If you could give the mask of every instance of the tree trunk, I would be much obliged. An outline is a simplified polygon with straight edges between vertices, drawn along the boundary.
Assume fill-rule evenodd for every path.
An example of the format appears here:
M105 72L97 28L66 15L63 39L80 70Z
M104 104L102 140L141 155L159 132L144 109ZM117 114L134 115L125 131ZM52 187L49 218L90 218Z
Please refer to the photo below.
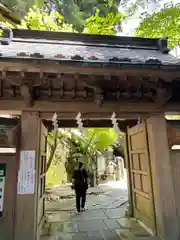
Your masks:
M92 171L89 175L90 183L90 187L94 187L95 185L95 180L94 173Z
M47 161L46 168L46 174L49 169L53 160L56 150L57 146L57 139L58 131L55 131L53 141L54 139L54 142L52 146L50 151L50 155Z
M99 181L98 177L99 179L98 172L98 158L96 153L95 158L95 171L96 175L95 178L96 182L96 186L98 186L99 182L98 179Z

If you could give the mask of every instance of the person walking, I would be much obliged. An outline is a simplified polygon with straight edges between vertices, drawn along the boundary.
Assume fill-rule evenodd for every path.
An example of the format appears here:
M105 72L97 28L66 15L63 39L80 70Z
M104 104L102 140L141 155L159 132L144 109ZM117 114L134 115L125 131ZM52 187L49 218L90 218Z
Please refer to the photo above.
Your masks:
M80 162L78 163L78 167L74 172L72 178L72 189L76 190L75 191L76 197L76 206L77 214L81 213L80 212L85 210L86 196L87 191L88 187L88 174L84 167L82 162Z

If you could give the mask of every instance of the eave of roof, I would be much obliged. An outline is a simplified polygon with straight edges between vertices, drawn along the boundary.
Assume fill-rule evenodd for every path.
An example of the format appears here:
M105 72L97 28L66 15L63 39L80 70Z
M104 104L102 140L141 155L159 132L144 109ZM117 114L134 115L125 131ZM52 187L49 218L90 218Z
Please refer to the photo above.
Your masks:
M92 68L96 68L123 69L150 69L163 70L175 72L179 72L180 70L180 64L159 64L157 65L156 63L152 64L136 63L114 62L113 61L109 62L110 61L105 62L101 61L88 61L76 60L56 59L37 58L21 57L17 57L13 58L9 57L0 57L0 62L5 62L24 63L28 64L33 63L33 65L36 64L39 66L43 66L45 64L52 64L58 66L72 66L82 68L87 68L87 67Z
M72 33L56 32L21 30L13 29L13 33L14 37L8 46L0 45L0 52L1 56L0 61L21 61L28 62L26 61L41 62L48 62L52 64L71 65L83 67L114 68L150 68L163 69L168 67L173 70L176 69L179 63L176 58L170 55L167 46L167 39L156 39L129 37L122 37L99 35L82 34Z

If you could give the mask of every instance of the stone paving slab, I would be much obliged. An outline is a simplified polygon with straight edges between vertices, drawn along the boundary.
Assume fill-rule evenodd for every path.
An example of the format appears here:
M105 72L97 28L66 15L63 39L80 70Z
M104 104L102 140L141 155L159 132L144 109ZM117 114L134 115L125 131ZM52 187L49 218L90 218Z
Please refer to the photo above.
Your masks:
M71 233L60 233L56 236L55 240L85 240L87 236L86 234L80 233L75 233L77 234Z
M47 219L48 223L57 222L63 222L70 221L71 217L71 216L70 212L52 212L54 213L50 213L47 215Z
M131 219L125 218L127 195L127 191L123 191L122 189L114 189L110 187L103 186L103 194L95 196L96 195L88 195L88 210L78 215L75 214L75 199L63 199L49 202L46 207L47 211L47 220L48 222L46 231L44 231L45 234L49 234L51 236L42 236L39 240L160 240L156 237L152 237L139 223L136 219Z
M125 216L126 208L120 207L121 208L111 209L106 209L104 210L107 217L107 218L112 219L113 218L117 219Z
M77 222L78 228L80 233L81 232L85 232L90 233L88 232L93 232L104 229L107 229L107 227L103 221L102 220L90 219L88 220L86 220Z
M120 240L118 234L117 235L116 231L112 230L107 229L109 230L104 230L101 232L104 240Z
M78 226L76 222L65 222L63 223L51 223L50 226L49 231L51 235L55 234L59 232L70 233L78 233L79 229L78 231Z
M98 231L93 231L88 233L87 236L87 238L85 239L92 240L104 240L102 235L101 232L102 231L100 231L96 230Z
M105 223L105 224L107 228L107 229L112 230L114 230L120 228L120 226L117 221L117 219L106 219L102 221Z
M88 210L84 212L83 212L79 215L75 215L77 214L73 212L72 214L71 212L71 220L74 221L81 221L90 219L99 220L107 219L107 217L105 213L104 214L104 210L94 210L90 211Z
M126 229L116 229L116 231L115 229L116 233L118 236L120 240L135 240L135 235L134 237L133 233Z
M139 225L138 221L134 218L128 219L130 218L124 218L126 217L119 219L117 221L121 228L125 229L129 229L127 230L132 229L138 227Z
M54 211L65 210L69 210L74 209L75 205L75 200L73 199L63 199L59 200L53 200L47 203L46 204L45 209L46 207L46 211Z

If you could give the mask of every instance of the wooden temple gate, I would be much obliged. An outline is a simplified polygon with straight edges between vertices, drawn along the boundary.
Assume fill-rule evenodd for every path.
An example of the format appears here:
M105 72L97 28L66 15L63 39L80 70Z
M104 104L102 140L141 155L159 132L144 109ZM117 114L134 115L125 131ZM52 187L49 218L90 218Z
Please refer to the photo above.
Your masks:
M173 173L171 161L174 157L174 167L178 165L177 155L171 153L170 144L173 140L180 141L175 137L177 131L168 126L164 116L165 112L176 112L180 111L179 83L180 69L176 59L169 54L166 39L150 39L123 37L97 36L78 34L42 32L23 30L13 30L14 38L5 45L0 45L0 113L7 113L18 116L19 120L7 132L8 139L10 145L16 147L15 164L13 176L17 181L14 193L14 201L7 205L9 197L7 190L13 180L7 178L5 189L5 208L13 208L14 218L12 225L13 233L7 240L38 240L45 218L45 212L44 205L45 201L46 153L46 132L52 128L52 116L56 111L59 122L59 127L77 127L75 116L81 111L84 127L112 127L111 116L115 111L119 128L126 133L127 152L126 159L129 172L129 198L132 208L132 214L155 234L165 240L178 240L180 231L180 208L178 204L179 196L176 185L179 180L177 174ZM27 191L21 190L21 174L29 163L28 159L22 164L26 156L27 152L31 152L34 161L31 167L33 171L32 178L33 188ZM4 225L1 240L7 239L7 227L9 223L9 210L2 212L0 219L0 235ZM0 155L0 162L7 163ZM136 124L140 117L140 124Z
M138 219L142 221L146 226L154 232L156 232L155 219L153 187L152 180L151 163L151 159L149 150L149 146L147 132L147 127L145 121L137 126L128 129L127 135L128 133L129 146L128 144L129 150L129 157L131 180L132 196L132 200L134 215Z

